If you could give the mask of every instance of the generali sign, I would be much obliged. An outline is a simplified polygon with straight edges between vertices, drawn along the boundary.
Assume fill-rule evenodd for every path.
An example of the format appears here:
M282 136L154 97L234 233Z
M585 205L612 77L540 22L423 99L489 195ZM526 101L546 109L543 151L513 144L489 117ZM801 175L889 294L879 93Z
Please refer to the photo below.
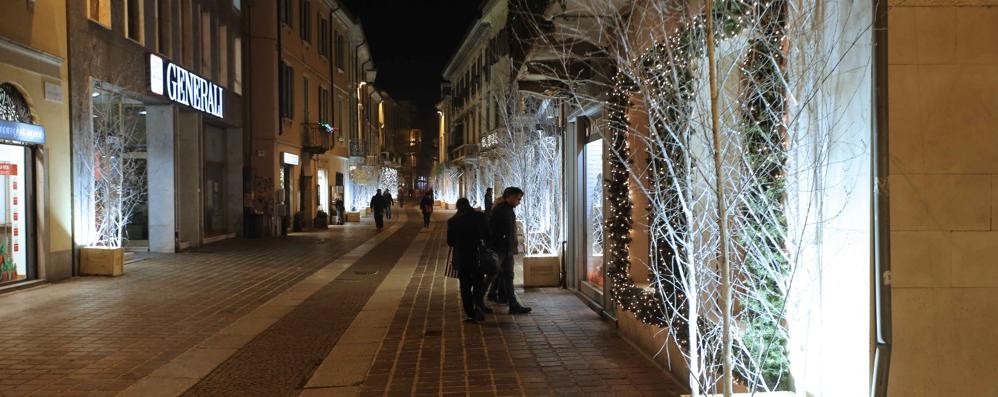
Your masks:
M155 54L149 54L150 89L153 93L165 96L172 101L189 106L200 111L211 114L220 118L224 118L223 103L224 92L221 87Z

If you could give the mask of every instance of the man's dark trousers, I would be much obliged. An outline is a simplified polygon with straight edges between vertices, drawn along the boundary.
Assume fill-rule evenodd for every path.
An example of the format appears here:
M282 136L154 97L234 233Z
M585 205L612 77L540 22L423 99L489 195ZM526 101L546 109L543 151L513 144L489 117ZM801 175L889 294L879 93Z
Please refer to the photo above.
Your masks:
M379 229L383 228L384 223L384 219L383 218L384 214L383 211L375 211L374 214L375 221L377 229Z
M503 258L501 268L496 280L499 303L504 303L511 307L519 307L520 305L516 297L514 287L514 255L509 252L502 254Z
M483 282L483 275L476 269L460 269L460 290L463 308L467 317L475 317L476 311L476 305L483 305L483 301L485 292L485 286Z

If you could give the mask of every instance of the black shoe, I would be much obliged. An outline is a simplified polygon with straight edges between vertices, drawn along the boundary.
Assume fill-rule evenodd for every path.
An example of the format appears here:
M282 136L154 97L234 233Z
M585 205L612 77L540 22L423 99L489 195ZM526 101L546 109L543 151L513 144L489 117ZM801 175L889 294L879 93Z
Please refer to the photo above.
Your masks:
M485 314L483 311L479 310L477 311L476 312L474 318L475 321L480 323L485 321Z
M509 314L529 314L532 310L532 308L523 306L511 306L509 310Z
M491 314L494 312L493 309L492 309L485 305L479 305L479 310L484 313L487 314Z
M465 318L463 321L463 322L468 323L473 323L477 324L479 322L476 318L472 317L465 317Z

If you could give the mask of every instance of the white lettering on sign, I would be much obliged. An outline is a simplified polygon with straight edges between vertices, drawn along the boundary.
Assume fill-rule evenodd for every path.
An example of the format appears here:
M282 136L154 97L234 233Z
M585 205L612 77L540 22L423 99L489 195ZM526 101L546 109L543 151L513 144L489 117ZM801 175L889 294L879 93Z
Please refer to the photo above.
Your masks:
M152 92L166 96L172 101L192 107L196 109L216 116L220 118L224 118L223 105L224 92L221 87L177 65L164 60L156 55L150 55L150 87Z

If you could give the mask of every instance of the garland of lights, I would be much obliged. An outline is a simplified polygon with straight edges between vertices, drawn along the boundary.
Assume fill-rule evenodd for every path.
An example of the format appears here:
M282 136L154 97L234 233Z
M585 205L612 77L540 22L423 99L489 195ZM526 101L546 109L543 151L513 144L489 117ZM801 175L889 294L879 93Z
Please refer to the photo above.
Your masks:
M626 136L628 129L626 113L629 106L629 98L632 86L624 75L618 74L614 80L614 89L608 97L609 141L609 174L606 179L606 200L608 212L605 222L607 249L607 274L611 291L611 298L619 308L633 313L637 319L643 323L661 326L666 325L661 296L653 289L645 289L637 286L630 274L629 247L631 242L632 214L633 202L629 199L630 187L628 170L630 151Z
M785 95L779 85L766 84L782 75L787 4L785 0L773 0L764 4L749 4L742 0L719 1L714 11L723 37L731 37L747 28L749 22L758 22L762 28L759 37L750 38L750 49L743 66L747 88L742 93L742 123L750 156L748 170L754 176L758 189L752 190L743 213L780 205L776 220L760 224L736 237L744 242L764 236L780 236L788 228L782 205L785 201L786 150L771 150L786 147L773 142L786 142ZM629 97L637 88L627 77L617 74L608 100L610 172L606 180L608 215L605 221L607 245L607 275L615 304L623 310L631 312L643 323L672 329L677 343L685 349L689 348L686 298L683 292L670 283L659 283L651 276L651 288L638 287L631 276L629 256L633 202L629 199L630 186L628 169L631 151L627 141ZM701 16L664 43L656 43L640 60L643 82L652 88L656 98L663 98L665 103L655 104L666 109L653 119L652 131L666 146L648 149L650 176L659 190L651 192L656 200L669 200L679 193L668 181L665 158L678 162L683 155L680 142L670 142L667 126L680 129L693 97L689 84L694 77L690 60L702 55L703 44L694 37L697 23L703 21ZM781 312L786 300L774 285L789 276L789 267L780 251L785 250L784 239L765 238L762 246L774 254L761 256L781 263L759 263L751 256L745 258L745 271L752 273L744 286L760 293L763 299L755 299L753 294L740 300L746 319L746 336L741 342L752 357L741 357L747 362L760 362L760 374L747 373L744 368L734 374L743 385L764 383L769 390L792 390L787 346L788 335L781 321L770 314ZM677 248L666 244L657 244L652 260L658 274L677 274ZM653 226L661 222L672 222L676 230L685 230L678 214L651 215L648 223ZM680 312L669 317L664 313L665 299ZM707 325L701 316L697 327L704 331ZM679 71L674 77L667 75L664 70ZM768 271L772 267L781 271L775 276Z

